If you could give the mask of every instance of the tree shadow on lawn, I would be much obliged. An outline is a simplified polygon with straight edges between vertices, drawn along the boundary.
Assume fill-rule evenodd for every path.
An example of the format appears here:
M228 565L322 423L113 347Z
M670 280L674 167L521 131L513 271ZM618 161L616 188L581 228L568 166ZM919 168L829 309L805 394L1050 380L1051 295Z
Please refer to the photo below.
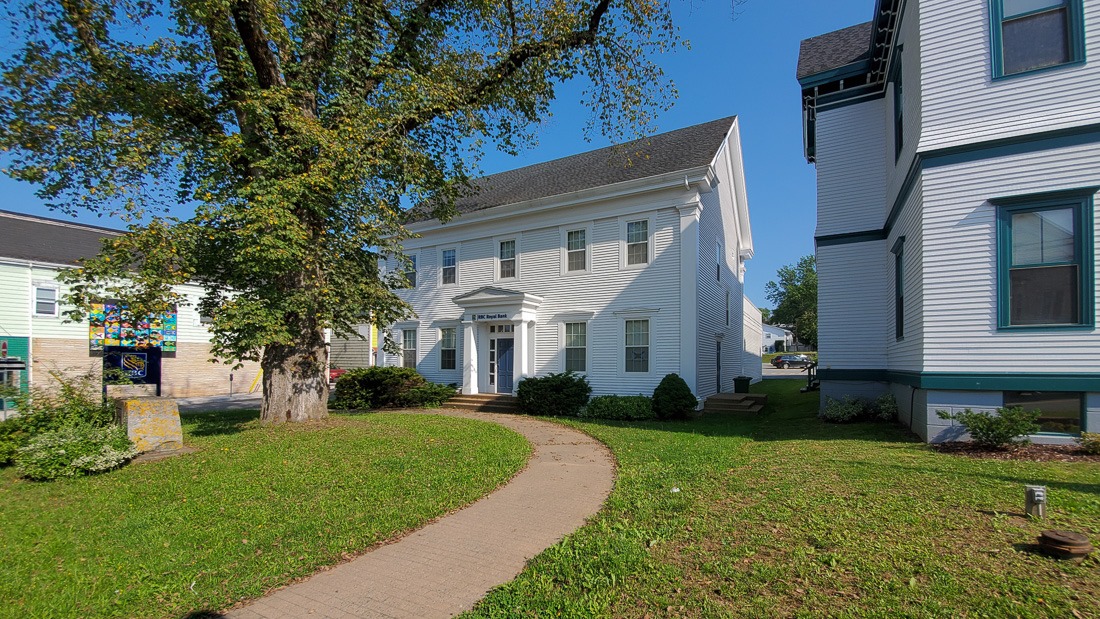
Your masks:
M194 436L212 436L237 434L249 428L259 417L259 410L233 410L224 411L181 414L181 422L187 435Z
M1018 463L1022 461L973 460L962 464L974 463L972 470L963 471L957 466L947 467L923 466L907 466L896 464L855 460L849 460L847 464L872 466L880 469L889 468L897 469L909 474L921 474L939 478L954 477L964 477L980 478L1020 485L1020 499L1022 504L1023 485L1042 485L1052 489L1062 490L1079 493L1100 495L1100 483L1086 483L1057 481L1043 478L1041 474L1030 471L1020 473L1016 475L991 473L973 469L980 467L996 467L1007 462ZM1066 464L1077 467L1083 463L1066 463L1026 462L1026 464L1044 465L1053 464ZM929 450L929 453L946 458L960 458L962 457L942 454ZM1084 463L1085 466L1095 466L1089 463Z

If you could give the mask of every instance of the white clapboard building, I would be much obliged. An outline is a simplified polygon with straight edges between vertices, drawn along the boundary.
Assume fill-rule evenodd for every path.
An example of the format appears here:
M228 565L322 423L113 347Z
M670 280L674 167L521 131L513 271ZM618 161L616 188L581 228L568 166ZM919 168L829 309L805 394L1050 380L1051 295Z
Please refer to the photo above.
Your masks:
M477 193L458 202L459 216L443 225L430 218L412 222L409 228L420 236L405 243L405 253L415 262L414 287L400 292L417 314L385 331L400 348L400 355L381 354L384 365L409 365L434 382L459 385L464 393L513 393L522 378L572 370L586 375L596 394L649 394L666 374L679 373L699 398L731 389L736 375L760 376L761 314L743 295L744 264L753 254L737 118L730 117L620 145L477 179ZM393 259L388 268L401 268Z

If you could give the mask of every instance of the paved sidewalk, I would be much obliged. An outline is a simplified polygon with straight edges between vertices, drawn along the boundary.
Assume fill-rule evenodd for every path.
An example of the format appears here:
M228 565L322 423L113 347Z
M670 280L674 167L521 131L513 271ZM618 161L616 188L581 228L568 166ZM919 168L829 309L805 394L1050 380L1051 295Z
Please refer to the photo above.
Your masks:
M528 417L443 410L438 413L494 422L521 433L535 448L526 468L508 484L462 510L438 520L392 544L382 546L351 561L273 593L225 615L234 619L323 618L407 618L424 619L450 617L469 609L493 587L511 581L525 566L526 561L579 527L600 508L614 485L615 468L609 451L601 443L574 429Z

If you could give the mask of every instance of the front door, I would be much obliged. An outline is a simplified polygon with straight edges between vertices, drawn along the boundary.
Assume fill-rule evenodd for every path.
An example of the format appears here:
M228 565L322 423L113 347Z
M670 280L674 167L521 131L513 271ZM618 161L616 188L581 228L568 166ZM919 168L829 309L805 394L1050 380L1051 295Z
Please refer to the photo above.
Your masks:
M514 343L514 338L498 338L496 341L496 368L497 372L496 389L497 393L510 393L513 391L514 371L514 357L513 353Z

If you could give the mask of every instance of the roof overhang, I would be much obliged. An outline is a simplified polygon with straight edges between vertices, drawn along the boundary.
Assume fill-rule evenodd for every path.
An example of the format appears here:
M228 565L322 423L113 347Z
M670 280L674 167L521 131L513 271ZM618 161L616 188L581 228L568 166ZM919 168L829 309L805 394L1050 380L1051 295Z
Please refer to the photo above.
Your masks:
M541 297L522 292L489 286L486 286L456 297L451 300L464 310L463 320L473 322L524 320L535 320L535 314L545 299Z

